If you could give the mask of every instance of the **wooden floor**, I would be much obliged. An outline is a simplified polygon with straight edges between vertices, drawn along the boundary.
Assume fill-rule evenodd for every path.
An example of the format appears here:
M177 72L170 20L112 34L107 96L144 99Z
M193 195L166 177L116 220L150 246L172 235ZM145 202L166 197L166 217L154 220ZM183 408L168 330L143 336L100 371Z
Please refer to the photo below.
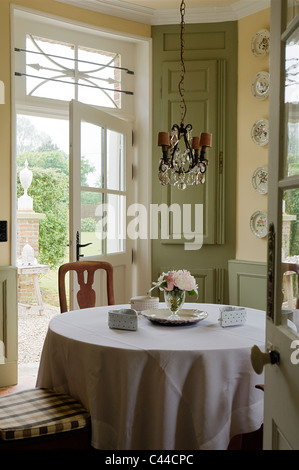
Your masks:
M36 375L32 374L27 374L29 375L20 375L18 382L18 384L7 387L0 388L0 397L12 393L16 393L16 392L32 388L35 388L36 382Z

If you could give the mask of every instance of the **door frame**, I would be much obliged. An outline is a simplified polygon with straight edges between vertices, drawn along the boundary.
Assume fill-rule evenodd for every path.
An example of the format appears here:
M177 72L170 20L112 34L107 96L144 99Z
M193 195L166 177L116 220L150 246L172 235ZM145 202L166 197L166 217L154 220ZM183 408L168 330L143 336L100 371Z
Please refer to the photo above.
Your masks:
M61 21L76 28L88 29L97 35L102 34L106 36L116 37L120 40L127 39L134 42L136 51L135 84L135 102L133 113L135 120L133 124L134 134L134 171L139 170L135 197L139 204L143 204L148 210L152 199L151 180L147 177L152 174L152 42L152 38L136 36L87 24L53 15L40 11L33 10L24 6L11 4L10 6L11 30L11 164L11 219L10 252L11 266L17 268L17 189L16 144L16 116L18 111L24 114L38 114L48 117L68 118L68 102L65 106L61 106L56 110L51 102L41 108L37 105L28 106L23 103L16 103L16 95L14 49L16 47L14 19L15 12L23 12L27 14L39 15L41 21ZM151 241L149 236L145 239L137 239L136 244L137 255L134 261L134 284L136 288L134 295L143 295L151 284L152 275L151 260ZM2 385L10 385L16 382L17 358L11 363L12 373L8 382ZM17 287L16 285L15 296L16 312L10 312L11 321L17 322ZM8 339L16 344L18 340L16 329Z

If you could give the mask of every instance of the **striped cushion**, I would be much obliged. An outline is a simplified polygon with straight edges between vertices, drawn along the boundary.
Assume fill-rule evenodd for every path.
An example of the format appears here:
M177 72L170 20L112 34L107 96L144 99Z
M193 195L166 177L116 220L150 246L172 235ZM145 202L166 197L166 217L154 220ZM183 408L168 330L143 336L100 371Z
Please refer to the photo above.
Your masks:
M54 392L49 390L36 388L5 396L0 398L0 439L5 440L13 440L48 435L73 430L81 429L88 426L90 422L90 415L82 406L78 401L69 396Z

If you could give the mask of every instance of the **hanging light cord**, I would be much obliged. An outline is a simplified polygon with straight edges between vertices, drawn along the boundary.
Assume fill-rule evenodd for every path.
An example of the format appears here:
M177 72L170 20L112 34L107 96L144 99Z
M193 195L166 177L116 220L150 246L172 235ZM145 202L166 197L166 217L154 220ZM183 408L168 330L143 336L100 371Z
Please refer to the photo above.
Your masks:
M183 127L183 125L186 113L186 104L184 98L184 78L185 74L184 53L184 29L185 21L184 23L185 8L185 4L184 0L182 0L180 7L181 21L181 30L180 34L181 46L181 78L179 82L178 87L181 98L181 102L180 106L181 112L181 127Z

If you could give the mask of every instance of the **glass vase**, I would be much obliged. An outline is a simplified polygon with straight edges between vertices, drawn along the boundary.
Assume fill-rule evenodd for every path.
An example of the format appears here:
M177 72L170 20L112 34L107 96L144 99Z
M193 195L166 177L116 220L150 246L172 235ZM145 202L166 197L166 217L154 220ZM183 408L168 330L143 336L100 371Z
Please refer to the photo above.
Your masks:
M185 300L185 295L186 295L185 291L184 291L177 289L176 290L168 291L164 290L164 296L165 302L168 308L171 312L171 314L169 317L170 321L172 319L177 319L179 318L177 314L177 312L181 309L184 304Z

